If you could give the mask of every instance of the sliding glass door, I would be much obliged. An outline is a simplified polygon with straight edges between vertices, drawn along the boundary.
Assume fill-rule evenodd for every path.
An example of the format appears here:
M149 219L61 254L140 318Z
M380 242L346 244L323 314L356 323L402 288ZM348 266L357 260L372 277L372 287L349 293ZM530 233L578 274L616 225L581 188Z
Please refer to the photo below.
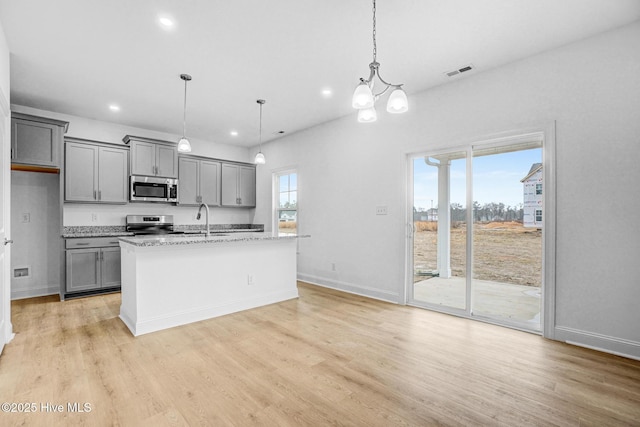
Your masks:
M413 222L414 226L413 253L413 297L417 302L459 310L466 310L468 303L466 283L467 258L466 247L467 233L465 213L466 209L466 174L467 154L464 150L413 158Z
M542 232L544 221L543 190L542 137L535 135L489 143L473 145L449 152L423 153L410 157L410 177L412 214L410 220L410 268L412 279L408 286L408 300L410 304L468 317L479 317L489 321L534 331L540 330L543 259Z

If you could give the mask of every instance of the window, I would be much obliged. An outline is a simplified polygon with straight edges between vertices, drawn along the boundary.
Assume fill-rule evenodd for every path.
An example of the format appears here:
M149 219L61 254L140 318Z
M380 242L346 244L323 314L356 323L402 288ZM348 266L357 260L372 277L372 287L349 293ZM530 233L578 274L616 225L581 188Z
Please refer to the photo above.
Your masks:
M273 230L277 230L278 235L297 234L297 173L293 170L276 174L275 187L276 191L275 198L276 209L275 210L275 216L276 226Z
M536 186L536 195L541 195L542 193L542 185L541 183L537 183Z

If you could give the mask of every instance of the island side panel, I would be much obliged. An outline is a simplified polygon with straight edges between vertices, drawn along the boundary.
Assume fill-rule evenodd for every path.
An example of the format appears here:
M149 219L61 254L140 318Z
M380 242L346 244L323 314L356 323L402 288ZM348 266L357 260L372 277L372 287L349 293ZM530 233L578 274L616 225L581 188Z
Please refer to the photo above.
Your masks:
M123 262L121 319L125 322L134 335L138 335L278 302L297 297L296 274L296 240L291 240L258 241L141 247L123 244L122 259L130 258L135 267ZM128 325L128 318L134 324Z
M120 318L135 336L135 327L137 320L137 303L135 281L136 283L136 254L132 245L125 244L120 241L121 255L121 283L125 283L125 278L130 285L125 288L121 286L121 299ZM132 287L131 283L135 284Z

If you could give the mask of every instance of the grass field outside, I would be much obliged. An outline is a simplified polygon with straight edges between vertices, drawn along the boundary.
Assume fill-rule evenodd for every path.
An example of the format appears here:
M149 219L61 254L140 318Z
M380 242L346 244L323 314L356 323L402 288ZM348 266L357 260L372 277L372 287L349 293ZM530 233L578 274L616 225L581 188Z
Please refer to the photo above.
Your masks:
M473 249L475 258L473 268L475 279L537 287L541 287L542 273L542 233L540 229L524 227L521 222L511 221L503 222L478 222L474 223ZM437 221L415 221L416 231L414 235L414 282L427 279L428 273L437 269ZM466 265L466 224L462 222L453 222L451 232L451 268L453 276L465 277Z

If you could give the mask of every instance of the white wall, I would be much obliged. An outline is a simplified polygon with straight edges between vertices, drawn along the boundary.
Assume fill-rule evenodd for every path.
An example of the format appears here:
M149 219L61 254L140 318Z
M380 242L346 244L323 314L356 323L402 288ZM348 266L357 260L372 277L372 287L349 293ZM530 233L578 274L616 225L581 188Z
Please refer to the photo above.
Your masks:
M59 175L53 174L11 171L11 212L12 224L11 229L13 242L11 257L11 299L56 294L60 291L61 255L60 236ZM13 273L14 268L29 267L29 276L16 278ZM26 213L29 217L27 221L23 217Z
M377 123L356 124L356 114L282 138L263 146L268 164L258 168L258 205L254 221L269 224L271 220L271 172L290 165L299 168L299 232L313 236L300 242L299 277L316 283L402 303L405 266L406 153L453 146L503 132L556 121L557 173L556 311L554 337L640 358L640 278L640 227L636 226L640 203L637 189L640 171L640 22L496 69L479 73L410 97L410 113L396 116L381 112ZM375 205L389 205L389 216L375 216ZM331 271L331 263L336 263L336 272Z
M66 203L63 208L63 226L118 225L125 225L125 214L172 214L176 224L199 224L203 222L195 219L197 208L147 203L130 203L125 205L77 204ZM66 136L124 145L122 139L126 134L176 142L181 136L158 132L54 112L36 109L18 105L11 105L12 111L52 118L69 122L69 128ZM221 144L190 138L193 150L191 154L243 162L251 162L249 151L246 147ZM212 215L210 220L211 224L234 224L253 223L253 209L212 208ZM97 221L92 221L92 214L96 214Z

